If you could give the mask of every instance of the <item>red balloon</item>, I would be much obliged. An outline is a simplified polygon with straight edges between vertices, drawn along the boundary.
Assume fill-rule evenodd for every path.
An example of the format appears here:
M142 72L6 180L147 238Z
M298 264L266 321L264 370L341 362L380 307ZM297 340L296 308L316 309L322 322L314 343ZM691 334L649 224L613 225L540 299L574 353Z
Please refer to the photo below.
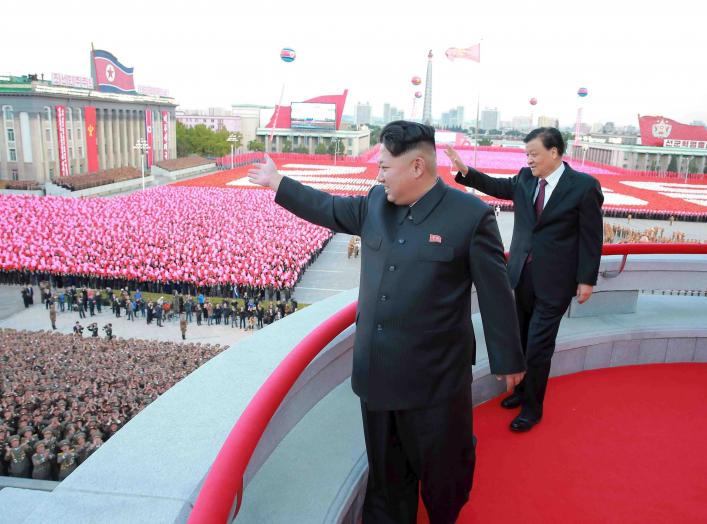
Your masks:
M537 100L534 96L533 98L531 98L529 102L531 106L532 104L533 106L537 104Z

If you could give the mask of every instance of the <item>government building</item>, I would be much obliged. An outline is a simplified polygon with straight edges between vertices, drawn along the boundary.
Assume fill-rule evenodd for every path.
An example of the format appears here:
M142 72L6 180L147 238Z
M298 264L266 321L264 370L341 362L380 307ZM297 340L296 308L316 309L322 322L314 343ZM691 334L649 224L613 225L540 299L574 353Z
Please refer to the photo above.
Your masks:
M108 169L132 166L140 169L140 151L134 147L139 138L147 140L150 147L146 155L146 168L159 161L176 158L176 124L175 111L177 104L174 99L159 94L130 94L102 92L94 89L89 79L54 74L52 82L33 75L20 76L0 76L0 108L2 119L2 132L0 136L0 180L24 180L42 183L63 176L94 173Z

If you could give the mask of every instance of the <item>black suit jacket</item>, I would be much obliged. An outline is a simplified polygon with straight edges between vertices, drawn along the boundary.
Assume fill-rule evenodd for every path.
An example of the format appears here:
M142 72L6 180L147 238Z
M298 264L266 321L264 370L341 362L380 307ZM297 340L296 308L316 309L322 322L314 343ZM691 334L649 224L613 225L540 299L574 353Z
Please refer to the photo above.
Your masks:
M475 362L475 341L471 318L471 285L475 284L484 326L491 371L499 375L519 372L525 369L519 338L514 302L506 271L502 245L493 211L477 198L449 187L441 180L413 206L397 206L388 202L382 186L376 186L364 197L337 197L305 186L289 178L283 178L276 195L276 202L300 217L333 230L362 236L361 272L351 386L371 410L397 410L428 406L449 398L472 381L471 364Z
M565 162L565 170L541 213L540 218L536 220L533 199L538 181L532 174L530 168L524 168L513 178L493 178L470 167L467 176L457 173L456 180L459 184L475 188L490 196L514 201L514 226L508 268L511 285L516 288L528 255L532 249L532 275L536 296L555 302L565 302L575 295L578 283L596 285L603 240L603 222L601 212L603 196L599 182L588 174L575 171Z

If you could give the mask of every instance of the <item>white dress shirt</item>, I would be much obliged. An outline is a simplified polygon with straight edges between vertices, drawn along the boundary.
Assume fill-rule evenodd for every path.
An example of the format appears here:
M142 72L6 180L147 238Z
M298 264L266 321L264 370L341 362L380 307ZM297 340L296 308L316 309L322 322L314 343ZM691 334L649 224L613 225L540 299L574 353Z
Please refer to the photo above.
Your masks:
M561 163L559 167L544 179L548 182L545 188L543 210L549 200L555 187L556 187L565 169L564 163ZM533 198L534 203L536 199L539 191L539 179L536 187Z

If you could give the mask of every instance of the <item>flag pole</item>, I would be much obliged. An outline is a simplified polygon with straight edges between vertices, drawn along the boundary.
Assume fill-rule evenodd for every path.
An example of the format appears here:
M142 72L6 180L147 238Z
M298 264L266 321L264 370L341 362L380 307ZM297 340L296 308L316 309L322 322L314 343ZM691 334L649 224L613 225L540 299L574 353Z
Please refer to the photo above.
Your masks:
M90 68L92 76L92 80L95 88L97 83L96 77L94 56L95 50L93 42L91 42L90 64Z
M477 155L478 147L479 127L480 105L481 83L481 71L479 71L478 88L477 93L476 121L475 132L475 139L474 156L473 160L475 170L477 167ZM480 53L481 43L483 42L483 38L481 38L479 44L479 56L480 58ZM479 58L479 70L481 67Z

